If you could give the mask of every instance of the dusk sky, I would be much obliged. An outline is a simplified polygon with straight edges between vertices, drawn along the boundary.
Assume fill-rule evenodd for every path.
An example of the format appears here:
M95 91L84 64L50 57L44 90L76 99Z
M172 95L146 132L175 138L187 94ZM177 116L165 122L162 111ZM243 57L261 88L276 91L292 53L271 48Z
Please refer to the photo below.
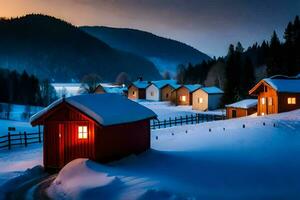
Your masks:
M281 38L285 27L289 21L294 19L295 15L300 14L300 0L284 0L280 1L272 0L267 0L263 1L257 0L185 0L82 0L0 0L0 15L3 17L12 17L19 16L30 13L41 13L51 15L65 20L77 25L93 25L119 27L133 28L148 31L161 36L178 40L188 44L211 56L221 56L225 55L229 44L239 41L246 47L252 44L256 41L260 42L264 39L269 39L273 30L276 30Z

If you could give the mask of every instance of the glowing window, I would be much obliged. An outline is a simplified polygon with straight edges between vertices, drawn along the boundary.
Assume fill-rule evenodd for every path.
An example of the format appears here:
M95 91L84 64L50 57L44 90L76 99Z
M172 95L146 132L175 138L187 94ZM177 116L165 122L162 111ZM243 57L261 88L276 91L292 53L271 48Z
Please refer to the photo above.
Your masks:
M78 129L78 139L87 139L88 132L87 131L87 126L79 126Z
M294 97L289 97L288 100L288 104L296 104L296 98Z
M263 116L266 114L263 112L260 114Z
M199 103L203 103L203 98L199 98Z
M273 105L272 98L273 97L269 97L268 100L268 104L269 106Z
M261 98L261 104L263 104L264 106L265 102L265 98L263 98L265 97Z
M184 102L186 101L186 96L180 96L180 100Z

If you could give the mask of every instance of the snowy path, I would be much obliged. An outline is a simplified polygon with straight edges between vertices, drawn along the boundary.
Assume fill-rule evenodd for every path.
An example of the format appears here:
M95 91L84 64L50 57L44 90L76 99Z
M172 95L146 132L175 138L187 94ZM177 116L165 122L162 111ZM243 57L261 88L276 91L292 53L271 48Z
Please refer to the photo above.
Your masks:
M185 199L189 198L204 199L300 199L300 156L300 110L294 112L286 113L280 115L254 118L247 118L213 122L187 126L175 127L153 131L152 136L152 150L136 157L132 157L107 165L102 165L83 159L75 160L64 168L49 190L49 194L59 199L96 199L100 196L106 199Z

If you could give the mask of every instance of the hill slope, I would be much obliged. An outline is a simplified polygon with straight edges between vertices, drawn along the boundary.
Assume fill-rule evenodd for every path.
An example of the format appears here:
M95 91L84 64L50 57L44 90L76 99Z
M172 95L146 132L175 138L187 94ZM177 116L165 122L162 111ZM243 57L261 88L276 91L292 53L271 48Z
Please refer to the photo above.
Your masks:
M114 81L117 75L121 72L126 72L134 79L138 76L142 76L146 79L159 79L160 75L153 64L144 58L130 53L114 49L100 40L89 35L72 25L56 18L42 15L28 15L23 17L8 20L4 19L0 19L0 67L14 68L20 70L26 69L28 72L36 74L41 78L50 78L56 81L68 81L72 79L79 80L84 75L90 73L98 73L105 81Z
M111 46L115 48L133 53L147 58L153 62L158 68L161 72L166 70L175 71L178 64L197 63L201 62L201 61L210 59L210 57L203 53L197 50L192 47L180 42L173 40L157 36L148 32L138 30L130 29L119 28L101 27L93 27L85 26L80 28L81 29L105 42Z

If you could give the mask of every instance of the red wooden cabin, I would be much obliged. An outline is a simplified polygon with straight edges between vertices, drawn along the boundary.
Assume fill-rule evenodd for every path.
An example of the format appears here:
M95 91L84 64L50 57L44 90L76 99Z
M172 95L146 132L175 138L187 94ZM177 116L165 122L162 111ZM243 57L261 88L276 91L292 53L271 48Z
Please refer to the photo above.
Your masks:
M92 160L104 163L122 158L131 154L138 154L150 148L150 119L155 118L156 114L149 109L120 95L114 94L89 94L70 97L61 99L53 103L49 106L32 117L30 121L33 126L38 125L44 125L44 166L46 169L57 168L61 168L69 162L77 158L88 158Z

